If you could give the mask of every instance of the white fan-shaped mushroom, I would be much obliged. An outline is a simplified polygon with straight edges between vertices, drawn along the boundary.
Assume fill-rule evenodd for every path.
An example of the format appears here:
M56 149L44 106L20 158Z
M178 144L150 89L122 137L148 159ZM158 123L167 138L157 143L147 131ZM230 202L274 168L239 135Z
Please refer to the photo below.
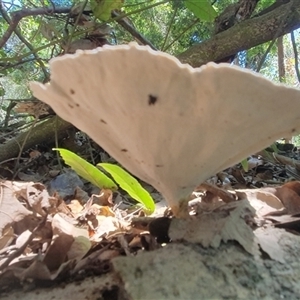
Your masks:
M162 193L173 210L177 213L180 205L193 190L195 186L214 174L240 161L250 154L262 149L281 137L293 134L300 129L300 90L275 84L262 77L247 70L225 64L210 63L197 69L182 64L175 58L167 54L153 51L148 47L132 44L123 46L108 46L88 51L79 51L73 55L67 55L53 59L50 64L51 72L51 84L31 83L31 89L36 97L50 105L58 115L86 133L126 168L141 179L149 183Z

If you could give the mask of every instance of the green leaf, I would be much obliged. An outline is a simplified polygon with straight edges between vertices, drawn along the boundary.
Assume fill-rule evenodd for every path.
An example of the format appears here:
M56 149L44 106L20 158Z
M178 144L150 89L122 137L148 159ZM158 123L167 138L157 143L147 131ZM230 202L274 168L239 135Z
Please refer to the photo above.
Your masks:
M111 14L112 10L118 9L122 8L124 0L91 0L90 3L91 8L95 17L102 21L106 21L111 18Z
M111 175L118 184L124 190L134 199L143 204L149 214L153 213L155 209L155 205L154 201L151 196L140 184L135 178L126 171L120 167L116 165L105 163L100 163L96 165L102 168Z
M249 168L249 166L247 158L241 161L241 163L242 167L245 172L248 172Z
M1 84L0 82L0 97L3 97L5 94L5 90Z
M53 148L53 150L58 150L66 164L70 166L78 175L97 186L100 188L104 188L108 189L117 190L117 185L106 175L102 172L96 167L86 161L74 153L68 150L60 148Z
M273 151L277 154L279 153L279 150L275 142L270 146Z
M190 11L194 13L194 15L200 19L202 21L213 22L217 15L217 13L211 4L209 0L185 0L185 5Z

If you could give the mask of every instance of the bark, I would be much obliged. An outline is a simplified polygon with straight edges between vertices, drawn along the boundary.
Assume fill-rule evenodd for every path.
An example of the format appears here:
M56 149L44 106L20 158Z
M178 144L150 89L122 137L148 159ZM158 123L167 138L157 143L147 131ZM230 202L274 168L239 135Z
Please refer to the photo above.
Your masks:
M210 39L200 44L195 45L177 56L182 63L187 63L194 67L198 67L210 61L217 61L223 58L234 54L240 51L248 49L277 38L294 30L300 28L300 1L290 1L292 2L280 6L272 11L261 16L250 19L232 27L225 31L214 36Z
M285 80L285 72L284 55L284 51L283 38L282 36L277 39L277 48L278 66L278 70L279 80L280 82L284 82ZM286 137L284 138L283 138L285 143L289 143L290 142L290 138Z
M278 64L278 68L279 80L280 82L284 82L285 80L285 72L284 55L284 50L283 41L283 37L279 37L277 41L277 48Z
M0 163L10 158L18 156L20 148L25 142L25 146L22 151L25 151L30 148L42 143L54 143L55 139L56 131L58 139L60 139L67 136L67 129L73 127L71 124L63 120L57 116L55 116L46 121L35 126L27 139L28 131L20 133L17 137L10 140L6 143L0 146Z

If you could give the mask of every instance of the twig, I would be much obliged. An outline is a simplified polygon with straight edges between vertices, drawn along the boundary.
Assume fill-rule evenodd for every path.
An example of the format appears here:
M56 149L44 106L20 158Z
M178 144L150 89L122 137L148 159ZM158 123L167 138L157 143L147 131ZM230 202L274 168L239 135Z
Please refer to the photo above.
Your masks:
M70 35L68 37L65 49L66 54L67 53L71 43L73 37L76 29L80 20L84 10L87 4L88 0L85 0L82 4L80 11L77 16L75 22L74 26L72 28Z
M19 154L18 154L16 162L14 168L14 173L13 180L15 179L19 172L17 170L19 166L20 160L22 154L27 141L33 129L37 123L39 118L35 117L34 122L33 121L32 125L26 134L25 138L23 142L20 146Z
M8 22L9 26L7 30L4 34L0 40L0 48L2 48L15 30L17 28L18 24L22 18L30 16L45 15L50 15L55 13L60 14L66 14L70 12L70 8L64 7L58 8L49 7L45 8L42 8L24 9L14 12L10 15L12 16L10 21ZM4 16L3 12L7 15L2 3L2 0L0 0L0 13Z
M166 35L164 39L163 46L162 44L161 50L164 51L166 43L168 39L172 25L178 10L178 6L177 5L174 11L168 27Z
M273 38L266 51L260 61L257 68L256 72L260 72L261 69L265 61L268 54L275 43L276 39L280 36L280 30L284 23L288 17L289 13L291 10L295 1L291 0L291 2L285 6L286 10L286 11L281 21L280 25L275 33Z
M4 67L0 70L3 71L10 68L16 68L16 67L25 63L34 61L36 59L34 58L29 58L31 59L23 60L19 61L13 64L5 63L0 63L0 67Z
M261 69L271 49L274 45L276 41L277 37L275 37L278 34L275 34L275 35L273 39L270 43L267 49L260 60L258 64L258 66L256 70L256 72L260 72Z
M175 38L174 40L165 47L164 46L164 51L167 51L175 42L179 40L181 36L182 36L195 25L199 22L199 19L198 18L196 19L188 26L176 37Z
M162 4L168 3L171 0L163 0L159 2L155 2L155 3L133 11L127 13L123 13L119 15L120 16L114 18L114 17L108 20L107 22L115 21L125 18L123 17L128 17L128 16L142 12L148 9L153 8Z
M139 32L130 24L127 22L122 18L120 18L120 14L119 14L115 11L113 11L112 14L118 24L120 25L126 30L141 43L144 45L149 45L153 50L157 50L157 48L148 40Z
M28 49L32 51L34 56L36 60L40 66L46 79L48 77L48 73L45 67L43 62L36 53L33 46L25 39L18 28L17 29L18 21L15 25L15 22L11 20L2 5L1 0L0 1L0 12L5 20L8 24L13 25L11 26L10 26L21 41L22 42L28 47ZM1 44L1 39L0 42L0 48L2 47ZM12 34L12 31L8 37Z
M295 39L294 31L292 31L291 34L291 39L294 53L295 63L295 69L298 80L300 83L300 76L299 65L299 61L297 47Z
M12 110L17 104L17 102L15 101L11 101L7 107L6 110L6 114L4 120L4 128L7 128L8 126L9 121L10 117L10 114Z

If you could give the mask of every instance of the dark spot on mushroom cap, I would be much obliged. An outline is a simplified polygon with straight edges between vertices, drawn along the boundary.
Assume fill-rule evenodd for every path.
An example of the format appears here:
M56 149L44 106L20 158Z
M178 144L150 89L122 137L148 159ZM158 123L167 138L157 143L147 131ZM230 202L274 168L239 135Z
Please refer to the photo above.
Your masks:
M296 129L294 127L291 131L292 133L296 132Z
M101 119L100 118L100 122L103 122L101 123L107 124L105 120Z
M157 164L156 167L163 167L163 165Z
M74 106L72 104L68 103L68 105L70 108L74 108Z
M76 93L75 92L73 89L70 89L70 92L72 95Z
M76 105L77 107L81 107L80 106L77 102Z
M154 105L157 101L158 97L156 96L152 96L154 95L149 94L148 99L148 104L150 105Z
M122 152L127 152L129 150L125 149L121 149Z

